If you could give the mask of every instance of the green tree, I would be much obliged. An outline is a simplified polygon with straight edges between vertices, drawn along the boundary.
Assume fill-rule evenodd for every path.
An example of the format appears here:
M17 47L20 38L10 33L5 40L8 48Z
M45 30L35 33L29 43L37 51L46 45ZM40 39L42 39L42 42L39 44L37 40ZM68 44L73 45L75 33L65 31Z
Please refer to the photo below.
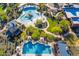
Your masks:
M1 17L4 21L8 21L8 18L6 14Z
M66 31L68 28L69 25L70 27L70 22L67 20L61 20L60 22L60 26L64 28Z
M53 20L50 18L48 18L49 26L47 30L51 32L52 32L52 28L58 26L57 22Z
M58 34L62 32L62 29L60 27L56 26L54 27L52 27L51 32L54 33Z
M54 20L50 18L48 18L49 25L53 27L53 26L57 26L57 22Z
M47 37L48 41L52 42L52 41L56 38L52 35L47 34Z
M34 33L32 34L32 38L35 40L38 40L40 37L40 32L38 30L34 31Z
M42 24L42 20L38 19L37 19L35 24L37 25L38 24Z
M6 12L4 11L2 6L0 4L0 16L3 22L4 21L8 19Z
M40 36L42 37L46 37L47 35L45 32L41 31Z
M21 34L21 39L26 40L27 38L26 31L23 31Z
M35 25L36 27L41 28L42 28L42 23L43 23L41 19L37 19Z
M32 26L29 26L26 30L27 34L28 32L32 33L36 30L38 29L36 29Z
M5 13L1 5L0 6L0 16L4 15Z

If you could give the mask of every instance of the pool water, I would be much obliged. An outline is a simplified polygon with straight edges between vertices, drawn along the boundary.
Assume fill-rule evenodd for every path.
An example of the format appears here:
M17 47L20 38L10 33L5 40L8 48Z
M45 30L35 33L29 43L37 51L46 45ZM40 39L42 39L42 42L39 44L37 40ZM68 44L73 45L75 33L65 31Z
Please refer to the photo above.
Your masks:
M32 21L35 21L36 18L40 17L40 15L37 11L37 7L35 6L25 6L27 7L23 9L23 13L19 18L20 21L25 24Z
M33 54L37 55L48 54L52 54L52 48L50 46L39 43L38 42L34 44L32 44L32 41L30 41L26 43L23 45L23 52L21 53L26 54Z

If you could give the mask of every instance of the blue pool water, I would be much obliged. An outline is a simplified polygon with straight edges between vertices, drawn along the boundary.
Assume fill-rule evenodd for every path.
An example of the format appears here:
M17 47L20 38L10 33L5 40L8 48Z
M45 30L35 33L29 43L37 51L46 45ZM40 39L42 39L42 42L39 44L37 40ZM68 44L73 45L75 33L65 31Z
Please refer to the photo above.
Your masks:
M36 12L37 7L35 6L25 6L27 7L23 9L23 12L24 14L20 16L20 19L22 23L26 23L33 20L34 19L39 17L40 15L40 14Z
M43 45L45 44L38 43L32 44L32 41L30 41L26 43L23 45L23 52L21 53L26 54L34 54L38 55L47 54L51 54L52 52L52 48L49 46Z
M23 11L34 10L36 10L36 6L29 6L31 7L27 7L23 9Z
M79 8L64 8L65 13L66 12L69 12L73 14L75 16L77 16L77 13L75 12L79 12Z

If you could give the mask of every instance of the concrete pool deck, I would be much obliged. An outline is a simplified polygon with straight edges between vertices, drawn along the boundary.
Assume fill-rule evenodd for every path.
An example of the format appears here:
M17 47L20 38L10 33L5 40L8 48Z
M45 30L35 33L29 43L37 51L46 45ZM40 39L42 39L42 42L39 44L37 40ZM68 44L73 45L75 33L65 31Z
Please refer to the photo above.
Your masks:
M22 46L17 46L16 50L19 49L20 50L19 54L22 56L36 56L36 54L23 54L22 51L23 53L23 48L24 44L30 42L26 40L26 43L25 41L20 45ZM41 54L41 56L54 56L53 51L51 51L51 54ZM37 43L44 44L46 46L50 45L49 44L45 44L41 42L37 41L38 42L34 42L32 41L33 44ZM52 48L51 45L50 47ZM16 55L16 54L15 53L15 55Z
M34 23L37 19L41 19L42 17L42 15L37 11L35 6L26 6L26 7L23 11L21 15L16 21L26 26L26 27L30 25L34 25ZM33 17L30 19L25 17L28 15L29 15L30 12L31 13ZM32 9L33 9L33 10L32 11Z

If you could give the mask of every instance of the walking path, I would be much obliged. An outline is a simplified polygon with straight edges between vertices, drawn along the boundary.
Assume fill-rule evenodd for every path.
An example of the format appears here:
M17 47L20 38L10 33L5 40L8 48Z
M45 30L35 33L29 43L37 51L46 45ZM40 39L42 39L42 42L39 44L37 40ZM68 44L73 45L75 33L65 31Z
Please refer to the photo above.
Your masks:
M64 37L60 35L57 35L48 31L47 30L49 26L49 23L46 19L46 21L48 25L45 29L41 29L46 33L52 35L55 37L62 38L60 39L64 40ZM77 39L77 37L75 33L71 30L70 25L69 28L69 32L63 35L67 35L66 36L70 34L73 34L74 35L74 39ZM59 13L56 15L57 16Z
M47 30L49 26L49 22L46 20L45 20L47 23L47 27L43 29L42 30L46 33L54 36L55 37L62 38L60 39L64 40L64 37L60 35L57 35L48 31ZM36 28L36 27L35 26L35 28Z
M1 31L0 29L0 33L5 32L3 31L7 30L6 25Z
M47 27L43 29L40 30L42 30L46 33L54 36L55 37L62 38L60 39L64 40L64 37L60 35L57 35L48 31L47 30L49 26L49 21L48 23L47 19L43 20L47 22ZM59 13L55 15L57 16L61 13L59 12ZM35 28L37 28L36 26Z

